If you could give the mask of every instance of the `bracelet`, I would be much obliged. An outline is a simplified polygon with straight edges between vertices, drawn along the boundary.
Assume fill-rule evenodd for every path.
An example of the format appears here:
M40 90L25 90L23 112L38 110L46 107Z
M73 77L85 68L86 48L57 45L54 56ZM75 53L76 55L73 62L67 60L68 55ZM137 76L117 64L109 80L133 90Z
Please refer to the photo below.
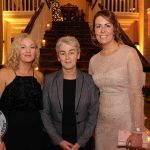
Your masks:
M137 133L138 132L141 132L141 129L140 128L136 128Z

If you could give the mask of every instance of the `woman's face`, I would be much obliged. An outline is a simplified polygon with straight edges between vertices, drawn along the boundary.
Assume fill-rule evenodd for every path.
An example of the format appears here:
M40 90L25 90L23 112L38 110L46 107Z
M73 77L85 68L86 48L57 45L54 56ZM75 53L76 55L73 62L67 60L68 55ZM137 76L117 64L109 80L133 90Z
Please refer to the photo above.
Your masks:
M67 70L71 70L76 68L76 65L77 61L80 57L80 53L78 53L78 52L75 48L75 47L65 44L63 44L59 47L58 56L58 61L60 61L63 68L63 69Z
M29 38L24 38L21 42L19 49L19 53L18 51L20 62L28 63L32 63L34 61L36 54L37 49L35 43Z
M105 45L111 43L113 40L114 42L114 29L113 24L108 21L103 17L102 16L98 16L95 21L95 32L96 38L101 45Z

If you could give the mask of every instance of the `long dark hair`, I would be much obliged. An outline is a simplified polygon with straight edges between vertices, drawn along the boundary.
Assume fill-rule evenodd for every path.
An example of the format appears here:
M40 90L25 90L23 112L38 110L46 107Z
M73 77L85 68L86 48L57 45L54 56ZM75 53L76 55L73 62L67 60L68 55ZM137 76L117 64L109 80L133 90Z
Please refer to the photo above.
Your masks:
M93 25L91 35L91 39L93 43L93 44L99 47L100 45L101 44L97 41L95 33L95 21L97 17L101 16L111 23L112 25L113 23L114 29L114 34L115 38L114 39L119 43L123 43L122 41L121 34L121 30L120 30L121 28L119 23L114 13L108 10L100 10L102 11L98 11L95 15L93 21Z

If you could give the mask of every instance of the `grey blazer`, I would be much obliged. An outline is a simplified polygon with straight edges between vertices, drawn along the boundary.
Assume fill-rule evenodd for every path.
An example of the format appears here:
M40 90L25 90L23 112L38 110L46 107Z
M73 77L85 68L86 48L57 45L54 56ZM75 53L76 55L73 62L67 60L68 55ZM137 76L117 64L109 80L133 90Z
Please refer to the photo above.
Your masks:
M76 117L77 133L77 143L82 147L84 147L87 142L92 135L94 129L96 124L98 114L99 104L99 91L95 85L90 75L89 75L78 70L77 72L76 87L75 108ZM45 76L45 82L43 90L43 109L41 113L42 119L47 132L55 145L58 145L63 139L61 135L62 135L62 123L63 101L63 74L62 70L49 74Z

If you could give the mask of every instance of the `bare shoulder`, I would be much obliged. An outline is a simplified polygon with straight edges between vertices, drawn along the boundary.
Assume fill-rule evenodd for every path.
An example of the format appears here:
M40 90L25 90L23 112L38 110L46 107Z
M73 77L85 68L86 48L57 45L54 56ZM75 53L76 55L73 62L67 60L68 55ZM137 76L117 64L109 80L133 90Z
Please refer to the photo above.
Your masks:
M3 80L1 79L5 80L9 78L14 75L13 70L10 68L4 68L0 69L0 80Z
M15 75L12 69L8 68L4 68L0 69L0 94L1 96L6 86L11 82L12 82L12 81L15 77Z
M44 79L43 73L37 70L35 70L35 77L40 84L43 85Z
M4 68L0 69L0 75L5 75L8 71L9 73L9 69L7 68Z

